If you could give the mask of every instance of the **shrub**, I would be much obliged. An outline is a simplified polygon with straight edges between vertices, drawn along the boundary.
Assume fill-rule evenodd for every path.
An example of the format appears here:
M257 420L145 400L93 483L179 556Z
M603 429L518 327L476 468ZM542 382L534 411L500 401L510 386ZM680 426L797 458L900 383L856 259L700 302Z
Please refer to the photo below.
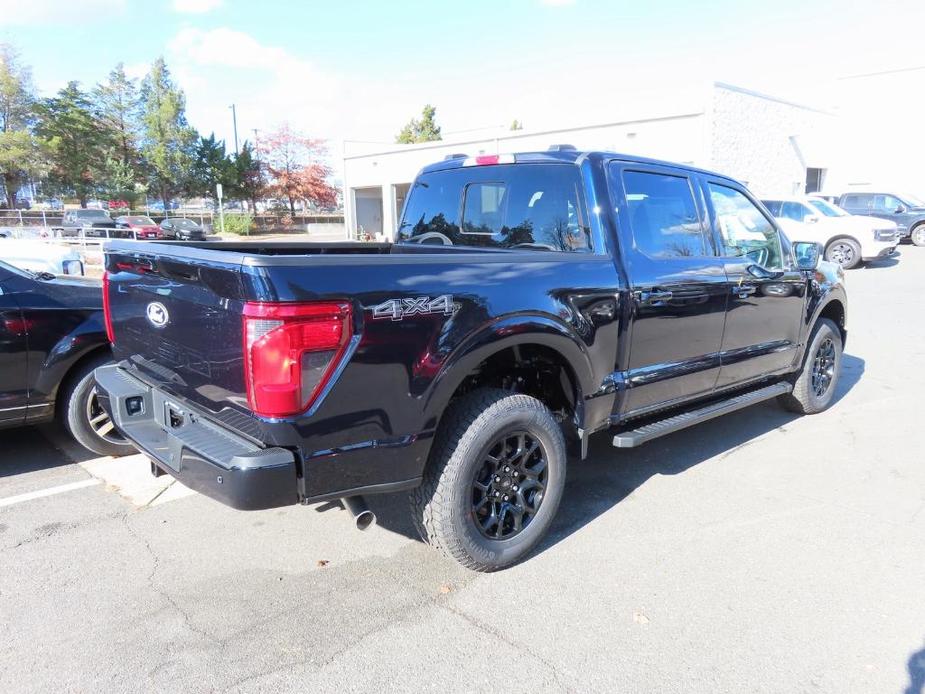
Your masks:
M230 233L238 235L248 235L253 227L254 217L250 214L227 214L224 219L224 228L226 233ZM212 225L218 230L219 228L219 221L217 215Z

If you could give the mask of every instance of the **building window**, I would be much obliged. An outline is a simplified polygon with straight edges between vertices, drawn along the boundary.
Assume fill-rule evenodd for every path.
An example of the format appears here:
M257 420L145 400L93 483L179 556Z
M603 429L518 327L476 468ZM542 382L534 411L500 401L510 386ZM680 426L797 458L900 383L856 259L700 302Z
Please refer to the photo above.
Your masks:
M823 187L826 169L818 168L806 168L806 180L805 191L807 194L819 192L823 189Z

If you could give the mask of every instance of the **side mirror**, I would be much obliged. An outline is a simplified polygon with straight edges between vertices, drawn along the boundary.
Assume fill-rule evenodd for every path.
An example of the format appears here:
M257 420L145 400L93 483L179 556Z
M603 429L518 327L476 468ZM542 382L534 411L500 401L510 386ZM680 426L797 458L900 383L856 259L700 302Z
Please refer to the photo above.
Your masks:
M906 209L904 205L898 205L895 210L895 214L901 214L906 212Z
M822 257L822 248L821 244L813 242L795 242L793 245L793 252L798 270L816 270Z

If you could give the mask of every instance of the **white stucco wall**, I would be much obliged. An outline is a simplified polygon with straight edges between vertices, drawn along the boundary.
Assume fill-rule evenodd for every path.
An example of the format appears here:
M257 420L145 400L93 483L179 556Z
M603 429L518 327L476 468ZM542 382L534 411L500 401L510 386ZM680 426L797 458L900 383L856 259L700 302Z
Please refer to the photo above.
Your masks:
M709 118L710 126L710 160L707 167L745 182L756 195L784 195L804 192L806 167L830 168L832 164L828 160L828 150L823 141L826 124L833 120L833 116L817 110L738 88L717 84L714 89Z

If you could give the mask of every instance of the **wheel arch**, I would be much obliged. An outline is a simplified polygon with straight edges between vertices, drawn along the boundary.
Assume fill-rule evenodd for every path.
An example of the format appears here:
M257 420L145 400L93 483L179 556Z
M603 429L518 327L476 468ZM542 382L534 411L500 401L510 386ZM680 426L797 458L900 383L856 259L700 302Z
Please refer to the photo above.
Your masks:
M108 344L94 346L85 352L68 366L60 380L53 394L53 399L55 403L56 414L64 404L58 396L59 393L67 391L79 377L84 368L91 362L101 360L108 358L112 359L112 353Z
M425 407L428 428L438 426L446 409L453 400L479 387L497 387L531 395L545 403L551 410L562 414L563 423L576 430L584 424L584 396L594 390L591 362L585 344L564 325L547 316L517 316L498 321L470 338L448 359L433 385Z

